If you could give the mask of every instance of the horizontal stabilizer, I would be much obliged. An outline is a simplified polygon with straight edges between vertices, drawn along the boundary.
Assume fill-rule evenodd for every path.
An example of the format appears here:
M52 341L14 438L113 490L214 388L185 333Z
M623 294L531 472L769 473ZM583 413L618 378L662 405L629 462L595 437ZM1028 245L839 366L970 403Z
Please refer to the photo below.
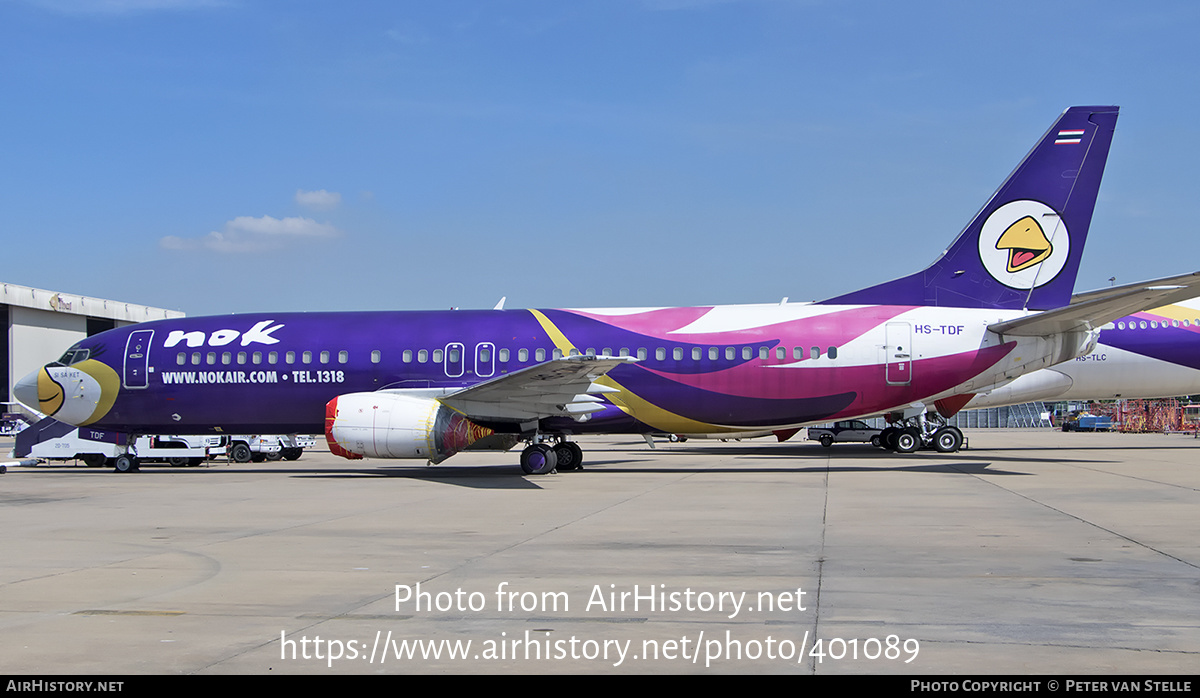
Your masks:
M522 422L546 417L561 416L577 416L604 409L590 393L606 393L614 390L594 383L615 367L638 360L632 357L622 357L578 355L555 359L498 377L439 398L440 402L474 420Z
M1090 331L1128 315L1158 307L1196 296L1200 286L1200 272L1074 295L1071 305L1014 320L989 325L989 330L1006 336L1045 336L1072 331Z

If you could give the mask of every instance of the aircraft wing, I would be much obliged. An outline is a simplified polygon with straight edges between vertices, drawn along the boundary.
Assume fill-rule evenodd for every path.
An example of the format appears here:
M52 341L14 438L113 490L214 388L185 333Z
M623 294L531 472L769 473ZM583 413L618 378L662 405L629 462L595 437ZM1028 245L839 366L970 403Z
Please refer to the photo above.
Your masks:
M1018 319L989 325L989 330L1003 335L1016 336L1043 336L1075 330L1089 331L1128 315L1194 297L1200 292L1200 272L1172 277L1077 294L1067 306Z
M605 408L596 394L620 392L615 388L600 385L595 382L617 366L638 360L632 357L619 357L578 355L555 359L498 377L438 398L442 403L472 419L480 420L523 421L555 416L580 417Z

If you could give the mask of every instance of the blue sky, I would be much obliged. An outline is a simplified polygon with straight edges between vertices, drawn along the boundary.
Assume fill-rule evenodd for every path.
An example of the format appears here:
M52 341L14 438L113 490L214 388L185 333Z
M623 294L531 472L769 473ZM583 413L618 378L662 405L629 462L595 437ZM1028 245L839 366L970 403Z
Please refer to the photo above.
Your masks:
M939 254L1062 110L1073 104L1119 104L1122 110L1077 289L1200 270L1200 244L1192 214L1200 181L1198 131L1200 4L1189 2L832 2L776 0L637 0L312 2L304 0L0 0L0 280L205 314L253 311L491 307L503 295L509 307L611 307L810 300L833 296L921 269Z

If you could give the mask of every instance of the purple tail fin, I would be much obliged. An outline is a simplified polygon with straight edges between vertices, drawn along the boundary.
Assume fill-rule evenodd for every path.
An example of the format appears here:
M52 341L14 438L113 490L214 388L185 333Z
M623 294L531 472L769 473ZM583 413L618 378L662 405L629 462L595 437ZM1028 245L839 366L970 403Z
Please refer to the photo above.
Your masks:
M947 251L925 271L827 300L822 304L881 304L1045 310L1069 305L1118 114L1118 107L1079 107L1067 108L958 237Z

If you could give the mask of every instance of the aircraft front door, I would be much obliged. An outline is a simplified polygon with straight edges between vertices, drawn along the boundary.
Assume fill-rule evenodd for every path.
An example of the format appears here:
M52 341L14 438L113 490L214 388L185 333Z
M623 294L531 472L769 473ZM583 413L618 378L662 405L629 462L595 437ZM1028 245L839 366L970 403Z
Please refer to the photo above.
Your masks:
M138 330L131 333L128 337L124 360L123 383L126 389L143 389L148 387L149 380L148 376L149 370L148 357L154 330Z
M888 385L910 385L912 377L912 329L910 323L900 322L892 322L886 324L885 365L885 380Z

